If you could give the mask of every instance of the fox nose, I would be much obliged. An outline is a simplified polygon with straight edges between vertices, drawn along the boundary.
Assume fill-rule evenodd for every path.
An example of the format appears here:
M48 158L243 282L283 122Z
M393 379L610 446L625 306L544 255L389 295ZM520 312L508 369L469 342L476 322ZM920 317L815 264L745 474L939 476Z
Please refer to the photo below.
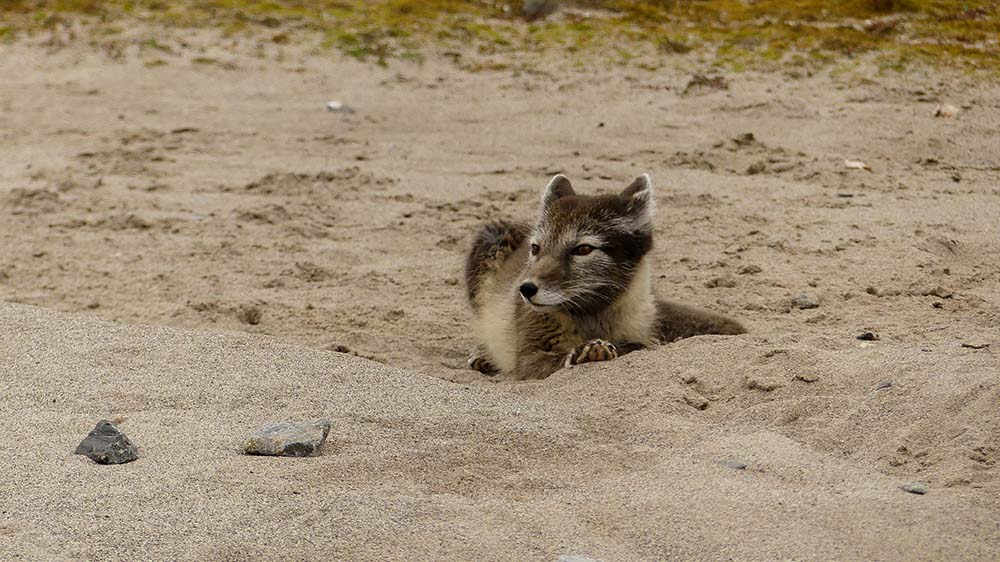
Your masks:
M525 282L520 285L519 290L520 293L524 298L529 299L533 296L538 292L538 287L534 283L530 282Z

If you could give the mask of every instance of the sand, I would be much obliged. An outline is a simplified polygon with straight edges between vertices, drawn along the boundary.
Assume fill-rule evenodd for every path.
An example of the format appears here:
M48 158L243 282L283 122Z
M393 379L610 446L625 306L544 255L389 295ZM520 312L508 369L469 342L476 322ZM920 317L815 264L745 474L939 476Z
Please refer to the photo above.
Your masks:
M215 39L191 31L188 48L156 67L134 52L116 60L83 47L51 51L26 41L0 45L0 414L5 469L0 491L0 552L12 559L553 559L566 554L606 560L691 559L991 559L1000 551L1000 389L998 383L1000 160L1000 88L936 70L887 75L865 65L803 77L751 73L727 74L728 89L684 91L697 59L658 72L546 62L533 72L466 72L432 56L424 65L394 62L386 69L286 45L281 54L212 50ZM581 191L618 190L641 172L651 172L659 202L654 258L658 294L737 316L752 332L738 337L699 337L523 384L491 380L463 368L472 343L461 281L462 254L475 226L490 217L530 218L546 180L565 172ZM334 421L325 453L313 459L269 459L239 455L241 440L267 421L323 416ZM115 418L140 448L140 460L118 467L99 466L70 452L100 418ZM961 109L953 118L932 116L942 101ZM356 108L352 115L325 111L330 99ZM902 484L925 483L926 495L907 494ZM221 64L195 64L194 56L215 56ZM862 160L871 171L847 168L845 160ZM800 294L816 308L792 306Z

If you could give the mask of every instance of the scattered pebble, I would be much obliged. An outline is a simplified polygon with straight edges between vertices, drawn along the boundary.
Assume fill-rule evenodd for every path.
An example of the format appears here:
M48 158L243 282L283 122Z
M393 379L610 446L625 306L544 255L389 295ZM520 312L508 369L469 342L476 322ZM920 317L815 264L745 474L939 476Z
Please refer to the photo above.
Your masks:
M893 382L890 380L882 380L884 381L880 381L875 387L875 391L880 390L887 389L893 386Z
M792 298L791 303L792 307L804 310L807 309L814 309L820 307L819 303L813 300L809 296L802 294Z
M738 269L738 274L745 275L753 275L762 272L762 268L754 264L748 264Z
M935 109L934 114L933 112L934 117L947 118L955 117L961 110L957 107L949 104L939 104Z
M861 334L855 338L862 341L879 341L880 337L875 333L869 331Z
M100 420L93 429L75 449L74 454L85 455L98 464L122 464L138 459L138 451L136 447L110 420Z
M861 161L851 160L845 160L844 165L849 169L866 170L864 171L872 172L871 167L867 164Z
M344 113L348 114L355 113L354 109L340 101L333 100L327 102L326 105L327 110L331 112Z
M719 460L714 462L718 464L725 467L736 470L743 470L747 468L747 464L746 463L734 460Z
M808 383L812 383L817 381L819 379L818 375L809 373L807 374L799 374L795 375L794 379L797 380Z
M990 344L986 343L982 344L976 344L962 343L960 347L967 348L977 350L985 349L990 347Z
M903 490L912 494L921 495L926 494L928 490L925 484L918 482L911 483L907 483L901 486Z
M696 395L686 395L684 398L685 402L692 407L698 410L706 410L710 402L702 396Z
M247 454L254 455L284 456L301 457L316 455L329 434L331 423L329 419L317 419L298 422L288 421L268 424L247 440L244 446L244 450Z
M459 281L457 278L451 277L444 280L447 285L454 286L458 285Z

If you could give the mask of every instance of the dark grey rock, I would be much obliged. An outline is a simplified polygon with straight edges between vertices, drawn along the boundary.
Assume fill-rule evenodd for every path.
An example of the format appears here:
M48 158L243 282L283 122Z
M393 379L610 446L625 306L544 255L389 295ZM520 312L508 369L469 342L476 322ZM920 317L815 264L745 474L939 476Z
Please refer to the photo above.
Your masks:
M928 490L925 484L918 482L914 482L912 483L907 483L901 486L902 489L907 492L918 495L922 495L927 494Z
M684 398L685 402L690 406L698 410L704 410L708 408L709 402L705 397L698 395L685 395Z
M96 426L78 446L73 454L85 455L98 464L122 464L138 459L138 451L135 445L111 422L107 420L100 420Z
M876 385L875 390L880 390L887 389L893 386L893 382L890 380L884 380L882 381L881 381Z
M747 464L739 461L733 460L719 460L715 463L725 467L736 470L743 470L747 468Z
M522 5L521 13L524 18L530 21L540 20L545 18L559 9L559 0L525 0Z
M865 341L879 341L880 339L878 335L872 332L865 332L856 337L858 340Z
M316 455L329 434L331 423L329 419L317 419L302 421L288 421L268 424L247 440L244 446L244 450L247 454L256 455L283 456L303 457Z
M820 307L819 303L815 301L805 294L795 296L791 300L792 307L804 310L809 309L814 309Z

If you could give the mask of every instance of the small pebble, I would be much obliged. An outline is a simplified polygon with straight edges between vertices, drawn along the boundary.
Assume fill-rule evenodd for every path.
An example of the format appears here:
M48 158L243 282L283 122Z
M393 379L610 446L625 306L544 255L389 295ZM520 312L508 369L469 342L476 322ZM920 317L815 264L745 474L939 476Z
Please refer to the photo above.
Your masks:
M819 307L820 305L805 294L801 294L791 299L791 303L792 307L804 310L809 309L814 309Z
M814 374L809 373L807 374L799 374L795 375L795 379L803 382L810 383L816 382L820 378Z
M688 395L684 397L685 402L692 407L698 410L704 410L708 408L709 402L706 398L696 395Z
M917 482L912 483L908 483L901 486L903 490L912 494L921 495L926 494L928 490L925 484Z
M933 115L936 117L949 118L954 117L960 112L959 108L953 105L947 104L941 104L936 107Z
M890 380L883 380L876 384L875 390L881 390L889 388L893 386L893 382Z
M736 470L743 470L747 468L747 464L746 463L734 460L719 460L715 463L725 467Z
M331 423L329 419L318 419L298 422L291 421L268 424L246 441L244 447L246 453L252 455L263 455L300 457L316 455L329 434Z
M349 114L355 112L355 110L349 106L339 101L334 100L327 102L326 107L328 111L332 112L345 113Z
M749 264L742 267L738 269L738 274L745 275L751 275L756 274L762 272L762 268L754 264Z
M865 332L856 337L858 340L865 341L879 341L880 339L878 335L872 332Z

